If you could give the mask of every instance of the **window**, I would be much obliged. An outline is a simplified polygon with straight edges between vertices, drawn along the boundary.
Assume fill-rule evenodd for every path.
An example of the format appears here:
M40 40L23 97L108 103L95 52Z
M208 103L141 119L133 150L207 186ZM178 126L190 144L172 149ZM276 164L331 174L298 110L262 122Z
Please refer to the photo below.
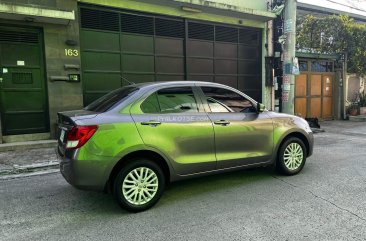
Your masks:
M299 61L299 68L300 72L304 71L308 71L308 62L306 61Z
M136 91L139 89L135 87L125 87L118 89L111 92L107 94L96 100L84 108L87 110L97 112L105 112L107 111L117 104L121 102Z
M145 113L187 113L198 112L198 106L191 87L176 87L174 88L170 88L162 89L149 96L141 105L141 110Z
M333 64L332 62L320 61L312 61L311 64L311 71L316 72L333 72Z
M202 90L207 98L207 102L212 112L218 113L223 112L242 112L247 113L256 112L256 109L250 101L244 97L233 91L221 88L213 87L201 87Z

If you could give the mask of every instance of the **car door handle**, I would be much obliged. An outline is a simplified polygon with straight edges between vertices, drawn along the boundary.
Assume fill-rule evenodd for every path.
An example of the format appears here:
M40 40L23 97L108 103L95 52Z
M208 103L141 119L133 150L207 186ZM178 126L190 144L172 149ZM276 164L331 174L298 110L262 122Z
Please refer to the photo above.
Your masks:
M161 122L152 120L151 121L143 122L141 122L141 125L147 125L155 127L156 126L161 124Z
M217 120L219 121L215 121L214 124L217 125L221 125L226 126L230 124L230 122L226 120Z

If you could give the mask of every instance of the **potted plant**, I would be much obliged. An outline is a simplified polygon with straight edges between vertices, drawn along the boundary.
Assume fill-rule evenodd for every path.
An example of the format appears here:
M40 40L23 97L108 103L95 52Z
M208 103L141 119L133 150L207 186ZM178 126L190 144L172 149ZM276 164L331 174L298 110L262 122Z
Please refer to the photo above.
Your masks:
M359 108L358 104L354 103L351 103L351 104L347 106L346 113L350 116L354 116L358 115Z
M364 92L360 92L358 95L358 103L360 110L360 115L366 115L366 93Z

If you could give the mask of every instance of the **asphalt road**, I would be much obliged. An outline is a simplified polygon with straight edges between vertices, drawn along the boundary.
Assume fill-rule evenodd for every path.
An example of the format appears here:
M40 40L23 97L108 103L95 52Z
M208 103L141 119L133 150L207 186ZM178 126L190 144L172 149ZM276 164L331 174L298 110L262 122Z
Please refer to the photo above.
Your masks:
M172 184L155 207L142 213L132 214L120 209L111 196L101 193L79 191L68 185L58 173L46 175L4 180L0 180L0 240L201 240L350 240L366 240L366 123L330 122L323 125L327 132L316 134L314 154L308 161L304 169L299 175L290 177L279 176L267 169L257 169L196 179Z

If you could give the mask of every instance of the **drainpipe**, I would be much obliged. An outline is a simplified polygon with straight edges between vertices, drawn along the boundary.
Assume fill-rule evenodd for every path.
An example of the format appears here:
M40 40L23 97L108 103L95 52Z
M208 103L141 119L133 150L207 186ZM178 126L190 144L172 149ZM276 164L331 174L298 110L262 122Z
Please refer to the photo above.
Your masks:
M283 68L283 73L282 106L282 112L290 114L294 114L294 95L295 81L295 77L293 73L293 61L295 56L296 34L296 0L286 0L285 4L284 21L284 29L285 41L283 55L283 59L284 63Z
M347 118L345 105L347 100L345 98L347 78L347 65L348 53L346 50L344 54L343 72L343 79L341 87L341 103L342 103L341 108L342 118L345 120Z

